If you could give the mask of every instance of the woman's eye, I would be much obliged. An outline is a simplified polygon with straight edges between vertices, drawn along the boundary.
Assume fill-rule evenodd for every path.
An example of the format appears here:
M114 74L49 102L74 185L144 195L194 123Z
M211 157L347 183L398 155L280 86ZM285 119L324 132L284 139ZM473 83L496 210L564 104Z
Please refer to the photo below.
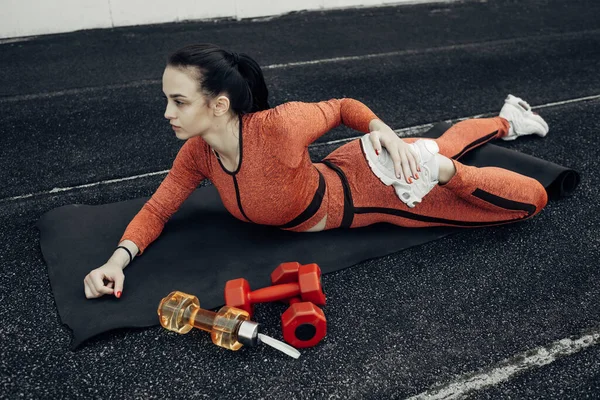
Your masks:
M178 105L181 105L185 103L175 100L174 102ZM168 102L169 99L167 97L163 96L163 99Z

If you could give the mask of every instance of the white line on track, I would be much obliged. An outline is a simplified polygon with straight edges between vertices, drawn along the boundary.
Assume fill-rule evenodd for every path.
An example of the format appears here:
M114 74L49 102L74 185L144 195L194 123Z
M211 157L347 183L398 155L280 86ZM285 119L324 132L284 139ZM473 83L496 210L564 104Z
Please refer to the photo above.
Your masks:
M394 130L401 137L417 136L425 132L435 125L435 123L429 123L420 125ZM532 106L532 109L539 109L557 106L573 103L595 100L600 99L600 95L594 95L585 97L572 99L540 105ZM309 147L321 147L339 143L349 142L360 137L361 136L356 136L352 137L336 140L314 144ZM476 118L484 118L496 116L498 112L490 112L472 116L459 118L446 122L451 122L455 123L464 120Z
M108 184L116 183L148 177L157 175L166 174L170 171L168 170L164 170L155 172L132 176L128 177L109 180L102 181L86 184L71 187L55 188L51 190L42 192L38 192L2 199L0 199L0 203L7 202L29 198L38 196L51 194L63 192L92 187Z
M583 101L595 100L600 98L600 95L592 95L594 96L590 96L579 98L573 99L550 103L533 107L532 108L538 109L556 106L572 103Z
M454 381L411 397L406 400L439 400L460 399L466 397L469 392L493 386L508 380L515 374L554 362L556 359L574 354L586 348L600 343L600 328L576 339L565 338L554 342L549 345L536 348L516 355L503 361L494 367L483 371L464 375Z
M3 44L7 44L20 42L29 41L37 38L39 36L29 36L27 37L22 37L12 38L0 39L0 45Z
M600 33L600 29L561 33L496 40L473 43L469 43L420 49L412 49L381 53L352 56L329 58L306 61L267 65L262 67L263 70L280 69L290 68L294 67L363 60L408 55L425 54L444 51L463 49L473 49L490 46L519 43L525 43L535 39L542 40L551 40L559 38L563 39L571 37L576 37L584 35ZM73 95L97 92L114 89L120 89L142 87L161 84L163 82L158 79L149 79L120 84L108 85L93 87L75 88L52 92L41 93L0 97L0 104L19 101L24 101L43 98L50 98L68 95Z
M123 84L106 85L98 87L75 88L52 92L34 94L20 95L0 98L0 104L12 102L33 100L38 99L45 98L45 99L69 95L74 95L99 92L108 90L130 88L143 87L161 83L161 80L142 80Z
M330 63L363 60L368 59L421 54L425 54L442 51L473 49L480 48L486 46L493 46L526 42L537 39L551 39L580 36L582 34L598 33L600 30L588 30L584 31L571 32L564 34L559 33L546 35L530 36L519 38L504 39L480 42L472 43L468 43L420 49L410 49L383 53L379 53L356 56L339 57L315 60L280 64L275 64L266 66L262 69L280 69L301 66Z
M46 191L32 193L1 199L0 204L34 197L86 188L102 185L123 182L156 175L167 174L169 170L163 170L134 176L102 181L70 187L56 188ZM435 125L437 122L396 129L395 131L399 137L417 136L425 132ZM600 95L594 95L585 97L572 99L556 102L533 106L532 109L539 109L592 100L600 99ZM361 136L354 136L352 137L313 144L309 148L317 148L351 141ZM468 119L487 117L497 115L491 112L467 117L462 117L449 122L456 122Z

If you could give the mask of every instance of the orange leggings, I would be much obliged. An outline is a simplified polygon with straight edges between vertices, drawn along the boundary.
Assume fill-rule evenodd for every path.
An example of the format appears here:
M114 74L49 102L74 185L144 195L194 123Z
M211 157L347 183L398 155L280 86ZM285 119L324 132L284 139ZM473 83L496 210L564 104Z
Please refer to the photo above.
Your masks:
M497 117L486 119L473 119L457 123L436 140L442 155L452 159L457 173L445 184L434 187L415 208L410 208L399 199L391 186L385 186L371 171L360 148L360 140L355 140L337 149L324 159L325 164L337 173L342 190L333 190L329 193L328 219L326 229L338 227L361 227L380 222L386 222L405 227L453 226L462 227L476 227L496 225L519 221L536 215L548 203L546 189L537 180L505 169L494 167L479 168L465 165L457 161L465 153L491 140L508 134L509 124L505 119ZM404 139L408 144L420 138ZM343 209L343 213L334 209Z

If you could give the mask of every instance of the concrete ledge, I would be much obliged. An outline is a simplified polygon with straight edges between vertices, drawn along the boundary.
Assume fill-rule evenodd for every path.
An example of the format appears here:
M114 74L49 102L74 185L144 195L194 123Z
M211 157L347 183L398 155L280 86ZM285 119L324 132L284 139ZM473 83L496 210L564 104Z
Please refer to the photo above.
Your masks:
M0 12L0 38L6 39L48 34L69 32L86 29L107 28L183 21L222 18L229 17L238 19L264 17L284 14L292 11L381 6L385 5L442 2L451 2L456 0L300 0L288 0L267 3L261 0L226 0L214 1L180 0L175 3L164 0L56 0L52 1L26 0L4 0Z

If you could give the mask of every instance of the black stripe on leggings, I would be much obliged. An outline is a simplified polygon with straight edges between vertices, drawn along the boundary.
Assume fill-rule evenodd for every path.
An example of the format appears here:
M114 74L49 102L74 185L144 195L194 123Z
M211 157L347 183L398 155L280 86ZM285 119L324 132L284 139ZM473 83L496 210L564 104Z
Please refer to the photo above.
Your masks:
M521 218L499 221L491 221L487 222L481 221L460 221L414 214L407 211L387 208L371 207L363 207L355 208L354 212L357 214L378 213L392 215L423 222L440 223L458 226L469 227L475 227L514 222L518 220L527 218L534 214L536 207L531 204L519 202L500 197L480 189L476 189L471 195L489 203L508 210L524 211L528 214Z
M279 228L291 228L297 226L306 221L316 214L320 207L325 193L326 187L325 180L321 172L317 170L319 177L319 185L310 204L304 211L291 221L285 224L277 226Z
M337 173L340 178L343 187L344 201L344 208L342 221L340 227L347 228L351 226L354 216L354 207L351 193L349 185L346 177L344 173L341 168L334 164L329 161L323 160L322 163L332 169Z
M507 199L493 194L480 189L476 189L472 194L474 196L482 200L502 208L510 210L518 210L525 211L528 213L526 217L533 215L536 209L535 205L519 202L512 200Z
M401 217L412 220L433 223L439 223L461 227L480 227L515 222L521 219L527 218L529 215L521 218L515 219L496 221L463 221L446 219L442 218L425 216L411 213L403 210L375 207L359 207L354 209L355 214L364 214L375 213L392 215Z
M451 157L453 159L457 159L461 157L466 153L476 147L492 139L498 133L498 129L496 131L481 138L469 144L460 152L456 155Z

